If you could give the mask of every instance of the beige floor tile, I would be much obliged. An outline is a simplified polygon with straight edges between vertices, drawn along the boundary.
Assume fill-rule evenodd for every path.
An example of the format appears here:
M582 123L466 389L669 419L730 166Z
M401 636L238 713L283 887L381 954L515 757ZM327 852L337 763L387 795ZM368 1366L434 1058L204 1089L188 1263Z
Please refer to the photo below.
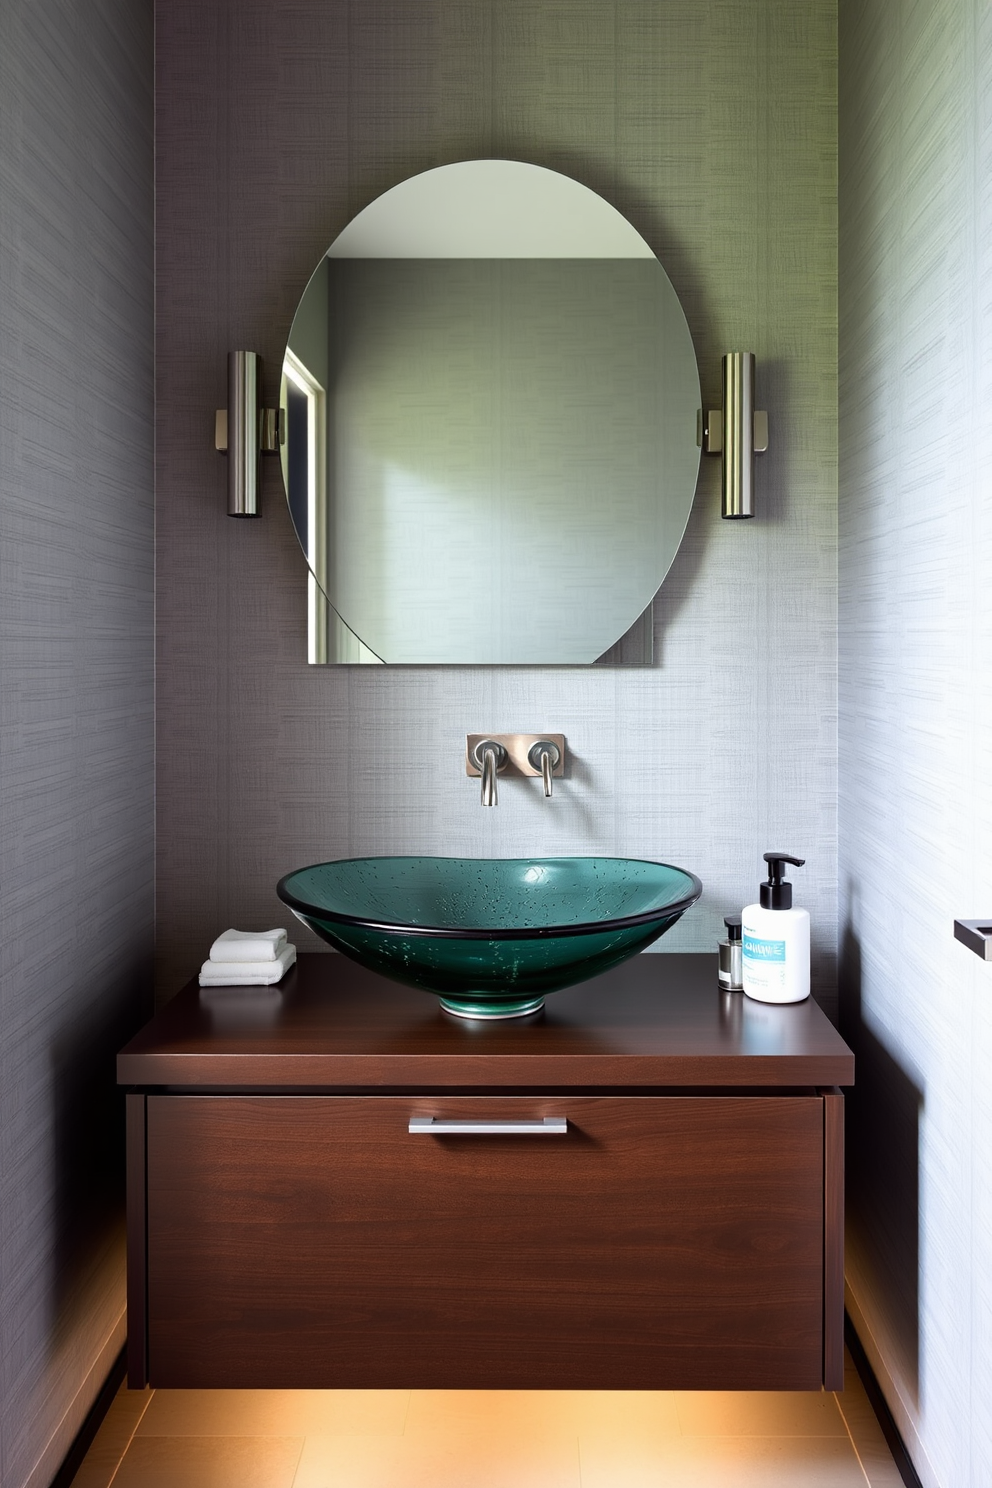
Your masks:
M577 1446L574 1438L552 1442L528 1438L521 1441L509 1433L468 1435L421 1431L401 1439L307 1437L293 1488L581 1488Z
M845 1368L845 1390L838 1398L838 1404L847 1425L870 1488L903 1488L903 1480L889 1450L883 1433L852 1361L847 1354Z
M623 1443L608 1444L580 1440L581 1488L866 1488L864 1475L846 1433L844 1438L824 1437L696 1437L659 1443L651 1450L635 1451Z
M836 1396L817 1392L311 1391L120 1391L75 1480L75 1488L208 1488L521 1488L640 1488L867 1488L901 1488L901 1480L853 1365L848 1357L844 1392Z
M146 1437L134 1436L113 1482L113 1488L291 1488L303 1445L302 1438L256 1436L252 1437Z
M151 1390L130 1391L123 1385L115 1397L84 1459L73 1480L72 1488L109 1488L115 1472L152 1397Z
M405 1390L157 1390L140 1424L138 1435L245 1436L254 1434L275 1436L399 1434L404 1430L410 1392Z
M680 1429L673 1392L629 1391L412 1391L405 1432L442 1431L465 1433L513 1432L530 1436L576 1434L582 1429L590 1434L678 1434Z
M825 1392L749 1391L676 1392L675 1400L683 1436L805 1436L847 1436L847 1430L833 1394Z

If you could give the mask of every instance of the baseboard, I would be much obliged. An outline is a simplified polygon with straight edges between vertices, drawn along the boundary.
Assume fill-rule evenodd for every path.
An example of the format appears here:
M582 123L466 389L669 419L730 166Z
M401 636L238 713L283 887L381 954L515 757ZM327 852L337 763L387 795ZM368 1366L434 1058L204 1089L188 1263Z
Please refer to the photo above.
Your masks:
M68 1488L80 1465L124 1376L124 1353L126 1338L126 1312L122 1312L72 1399L63 1416L24 1483L22 1488Z
M850 1350L883 1431L888 1439L887 1422L894 1439L888 1443L908 1488L947 1488L939 1480L929 1459L898 1381L890 1370L865 1312L862 1307L848 1275L845 1279L845 1295L846 1321L853 1336L854 1346ZM893 1446L893 1440L901 1452L902 1461ZM878 1397L872 1395L872 1384ZM867 1372L862 1373L862 1361Z
M920 1480L890 1411L884 1395L855 1330L849 1314L845 1314L845 1342L871 1407L880 1427L890 1453L900 1475L904 1488L923 1488Z

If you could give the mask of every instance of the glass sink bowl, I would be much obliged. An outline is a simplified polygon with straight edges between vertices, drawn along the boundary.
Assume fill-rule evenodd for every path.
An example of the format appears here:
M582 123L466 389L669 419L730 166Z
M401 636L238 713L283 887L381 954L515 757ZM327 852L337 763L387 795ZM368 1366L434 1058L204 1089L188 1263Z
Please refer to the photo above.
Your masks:
M703 887L695 874L666 864L623 858L581 857L509 859L470 859L435 857L377 857L333 861L302 868L283 877L276 888L280 899L321 938L362 965L389 978L436 993L447 1012L473 1019L517 1018L539 1011L545 994L593 977L642 950L665 933L700 895Z

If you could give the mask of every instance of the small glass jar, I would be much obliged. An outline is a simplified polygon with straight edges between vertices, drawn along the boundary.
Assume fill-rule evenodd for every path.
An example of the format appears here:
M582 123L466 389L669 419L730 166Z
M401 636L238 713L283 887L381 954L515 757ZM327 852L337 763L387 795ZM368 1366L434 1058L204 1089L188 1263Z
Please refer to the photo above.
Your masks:
M719 943L719 956L718 977L721 990L728 991L743 991L742 950L742 934L741 915L724 917L727 930L727 938Z

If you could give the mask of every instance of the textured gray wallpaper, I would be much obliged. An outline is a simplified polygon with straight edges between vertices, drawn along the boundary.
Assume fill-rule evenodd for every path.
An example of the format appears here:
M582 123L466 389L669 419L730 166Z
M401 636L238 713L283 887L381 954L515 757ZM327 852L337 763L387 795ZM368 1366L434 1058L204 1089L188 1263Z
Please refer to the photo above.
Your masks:
M290 868L327 857L374 852L487 854L613 852L665 859L698 871L706 896L660 948L712 950L726 914L754 898L762 851L776 847L806 856L796 900L812 910L819 993L831 997L835 943L836 425L835 27L832 0L615 0L349 0L294 0L273 9L259 0L162 0L157 19L158 595L158 989L167 998L194 971L219 929L281 922L274 884ZM306 666L304 571L273 460L266 462L265 517L254 524L225 517L225 462L212 451L212 411L224 401L226 351L244 346L265 356L270 400L296 303L319 256L356 210L405 176L450 161L483 156L515 157L572 174L620 208L657 252L682 299L697 349L705 398L717 401L721 353L742 347L757 353L759 401L771 411L772 449L758 465L759 520L720 522L718 461L705 464L686 539L656 606L655 665L648 671L537 669L317 669ZM464 735L477 729L564 731L575 765L549 804L526 781L507 784L496 810L484 812L463 767Z
M841 458L840 631L841 1027L856 1050L858 1083L849 1106L848 1303L926 1488L988 1488L992 1468L992 970L952 938L953 919L992 915L992 740L989 669L992 640L992 503L990 497L992 378L992 14L985 0L875 0L841 5Z
M136 0L6 0L0 8L0 925L0 1480L5 1488L47 1488L123 1342L122 1109L114 1088L116 1049L149 1005L153 898L152 533L152 6Z

